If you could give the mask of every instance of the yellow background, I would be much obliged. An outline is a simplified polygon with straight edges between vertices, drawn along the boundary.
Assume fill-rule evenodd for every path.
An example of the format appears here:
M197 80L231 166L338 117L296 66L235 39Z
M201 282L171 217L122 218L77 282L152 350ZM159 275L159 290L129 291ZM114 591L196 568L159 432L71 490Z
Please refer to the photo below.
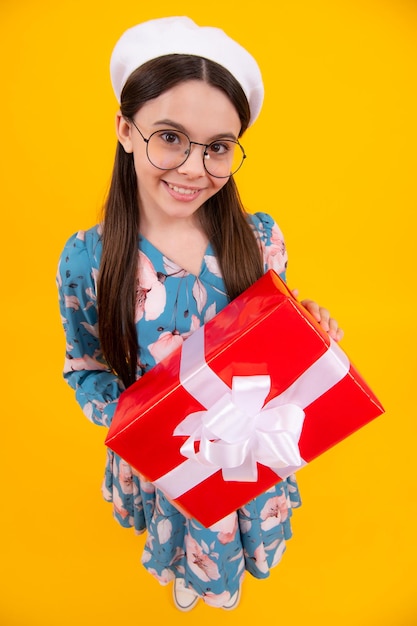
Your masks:
M262 2L125 1L121 3L92 0L1 0L1 256L2 406L1 449L2 473L0 626L49 626L159 623L212 624L264 623L376 626L411 626L417 624L416 468L416 286L417 6L413 0L309 0ZM260 118L243 142L249 157L237 178L247 209L271 211L285 232L290 255L289 284L328 307L347 332L342 345L386 407L385 414L299 472L304 505L294 516L294 534L283 561L265 582L246 577L241 605L233 614L199 605L191 614L181 615L172 605L170 593L145 572L139 561L144 538L122 529L112 520L110 506L101 501L100 486L104 461L103 430L88 423L61 378L64 347L54 282L57 259L65 241L76 230L94 225L107 188L115 146L113 119L116 107L108 76L108 59L116 39L127 27L145 19L174 13L187 14L201 24L219 25L252 51L263 69L267 98Z

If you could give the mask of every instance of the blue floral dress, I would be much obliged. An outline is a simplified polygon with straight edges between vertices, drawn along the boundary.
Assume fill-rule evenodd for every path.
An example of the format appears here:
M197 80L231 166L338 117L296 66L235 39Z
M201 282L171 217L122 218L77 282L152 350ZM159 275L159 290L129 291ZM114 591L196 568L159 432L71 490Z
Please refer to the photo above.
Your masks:
M103 485L103 498L112 503L115 518L123 527L134 527L138 533L148 530L142 560L143 566L164 585L179 576L209 604L221 607L237 591L246 570L258 578L267 578L271 567L278 563L285 549L285 541L291 537L290 520L292 509L301 505L295 477L290 477L256 498L212 528L206 528L194 519L187 518L151 483L146 481L115 453L107 449L107 460ZM136 318L140 346L138 377L147 372L203 324L217 314L229 302L213 248L209 243L199 276L188 273L167 258L147 240L139 236L139 246ZM85 414L93 423L109 427L124 386L109 369L102 357L97 328L96 283L102 250L100 225L89 230L78 232L69 239L60 258L57 278L62 318L67 344L64 374ZM287 258L282 232L272 218L263 212L248 216L264 258L265 270L272 268L284 278Z

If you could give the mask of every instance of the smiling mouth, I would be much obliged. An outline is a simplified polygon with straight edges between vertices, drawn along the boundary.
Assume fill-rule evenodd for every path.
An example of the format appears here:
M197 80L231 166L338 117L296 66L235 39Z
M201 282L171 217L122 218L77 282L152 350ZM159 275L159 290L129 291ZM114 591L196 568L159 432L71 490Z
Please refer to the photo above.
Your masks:
M180 187L169 183L167 183L168 187L173 190L173 191L182 195L189 196L195 195L199 193L200 189L193 189Z

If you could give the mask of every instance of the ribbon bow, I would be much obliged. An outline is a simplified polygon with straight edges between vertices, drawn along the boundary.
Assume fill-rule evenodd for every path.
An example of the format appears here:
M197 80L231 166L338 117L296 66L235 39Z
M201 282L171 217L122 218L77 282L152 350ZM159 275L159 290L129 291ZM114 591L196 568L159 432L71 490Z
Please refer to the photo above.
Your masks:
M271 381L268 375L262 376L235 376L232 380L232 387L205 411L201 411L189 414L174 431L174 435L190 435L179 451L186 457L222 470L224 480L256 482L258 477L257 461L276 470L292 466L301 466L302 462L298 446L304 419L304 411L295 404L285 404L279 407L262 409L270 389ZM196 442L199 442L199 452L196 451Z

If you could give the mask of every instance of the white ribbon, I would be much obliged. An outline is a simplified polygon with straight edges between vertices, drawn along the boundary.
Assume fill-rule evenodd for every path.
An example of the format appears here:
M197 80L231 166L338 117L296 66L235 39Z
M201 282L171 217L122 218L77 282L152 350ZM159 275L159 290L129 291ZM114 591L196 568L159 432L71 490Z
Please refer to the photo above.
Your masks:
M187 460L156 480L155 485L165 491L174 500L218 471L222 471L224 480L257 481L257 462L270 466L282 480L307 463L300 456L298 445L303 425L305 408L339 382L349 372L349 361L341 349L331 339L329 349L283 392L264 405L265 400L270 390L270 376L233 377L231 389L218 377L205 360L204 341L204 326L187 339L183 344L180 368L180 383L207 410L189 414L175 429L174 435L184 435L189 437L180 449ZM200 441L199 452L195 450L196 441Z
M295 404L287 404L273 408L262 410L266 398L270 390L270 376L259 376L233 377L231 389L205 411L192 413L174 430L174 435L190 435L180 450L185 457L222 470L223 479L227 481L232 480L254 482L258 479L257 461L276 470L291 466L300 466L302 462L299 452L298 445L304 418L304 411ZM194 452L196 441L200 442L199 453Z

